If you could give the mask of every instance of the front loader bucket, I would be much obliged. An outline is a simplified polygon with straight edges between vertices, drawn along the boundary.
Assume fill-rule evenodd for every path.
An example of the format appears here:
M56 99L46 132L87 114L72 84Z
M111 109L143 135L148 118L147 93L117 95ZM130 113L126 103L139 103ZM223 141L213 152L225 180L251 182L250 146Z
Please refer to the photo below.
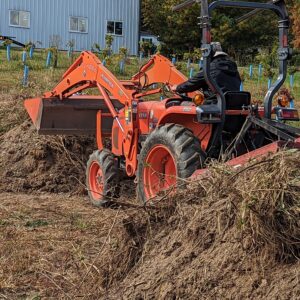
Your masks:
M96 115L99 110L103 113L101 129L103 134L111 134L113 119L102 97L90 96L76 96L61 100L57 98L38 98L25 100L25 107L39 134L50 135L88 135L95 134L96 130ZM116 108L120 109L122 106L118 100L112 100L112 102Z

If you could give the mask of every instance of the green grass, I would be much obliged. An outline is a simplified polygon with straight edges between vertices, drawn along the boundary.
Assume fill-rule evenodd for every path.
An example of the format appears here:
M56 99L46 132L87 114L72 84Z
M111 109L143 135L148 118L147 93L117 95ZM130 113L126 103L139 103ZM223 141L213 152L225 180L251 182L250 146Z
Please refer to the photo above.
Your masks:
M0 51L0 92L3 94L19 93L21 95L29 95L33 96L42 94L46 91L51 90L59 82L61 77L67 69L79 55L79 53L75 53L73 60L67 56L67 52L60 52L58 58L58 67L56 68L51 67L46 69L46 62L47 52L44 50L39 50L35 51L33 59L27 58L26 64L29 66L29 83L27 88L22 85L24 65L22 61L22 51L14 48L11 53L11 61L8 63L6 56L6 50L2 48ZM119 79L128 79L139 70L138 59L128 59L125 69L125 72L121 74L119 68L119 57L114 57L111 62L108 63L108 67Z
M49 225L49 222L45 220L37 219L35 220L30 220L26 222L25 226L28 227L35 228L47 226Z
M17 49L12 48L11 59L10 63L6 60L6 50L3 48L0 49L0 94L11 93L27 96L37 96L42 94L46 91L51 90L59 81L63 74L73 61L68 57L66 52L60 52L59 55L57 68L46 68L46 60L47 54L46 50L36 50L33 59L27 59L27 64L30 70L29 77L29 84L26 88L22 86L22 82L24 65L21 60L22 55L22 51ZM258 78L258 67L254 67L254 75L252 79L249 78L248 73L248 68L240 68L241 73L245 74L244 89L251 92L253 99L262 101L267 90L267 83L268 79L263 76L262 78ZM114 56L106 66L120 79L128 79L139 70L140 66L139 60L136 58L127 59L125 71L122 75L119 69L119 63L120 59L118 56ZM300 73L295 73L295 85L293 91L296 101L300 101ZM181 72L182 72L187 76L189 76L189 71L185 62L179 62L177 65ZM198 65L194 64L193 66L195 74L199 69ZM288 76L285 86L289 88L289 78ZM78 57L79 53L75 53L74 58ZM142 60L144 64L147 60Z
M249 74L249 68L240 68L240 72L244 74L245 74L245 79L244 86L245 90L250 91L255 99L263 99L267 91L268 87L268 80L269 79L264 76L260 77L259 79L258 72L258 67L257 65L254 69L253 78L251 79L248 74ZM294 85L292 90L290 87L290 77L288 74L286 80L283 86L287 88L292 91L292 93L295 99L295 101L299 102L300 100L300 72L297 72L294 76ZM272 82L273 84L276 80L278 76L278 70L273 70L277 72L273 79L272 78Z
M239 67L240 74L244 74L244 90L252 93L252 99L259 101L263 101L264 98L268 89L268 79L264 76L259 78L258 73L258 66L254 66L253 72L253 76L251 79L249 75L249 68L243 67ZM300 72L297 72L294 76L294 86L292 90L292 94L294 95L296 102L300 102ZM181 62L178 64L181 72L182 72L187 76L189 76L190 72L187 68L187 64L185 62ZM288 75L286 80L283 86L290 89L290 80ZM194 70L194 74L199 71L199 67L196 63L191 65L195 71ZM274 83L278 75L278 71L271 82ZM276 72L277 70L273 70Z

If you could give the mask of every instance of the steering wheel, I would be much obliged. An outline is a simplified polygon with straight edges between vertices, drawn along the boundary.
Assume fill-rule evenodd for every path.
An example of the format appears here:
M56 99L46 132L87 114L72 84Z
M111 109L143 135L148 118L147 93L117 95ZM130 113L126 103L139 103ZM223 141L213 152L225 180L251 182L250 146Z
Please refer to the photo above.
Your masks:
M166 83L165 82L162 86L162 93L165 97L170 98L170 94L171 94L175 93L171 90L170 84Z
M163 84L162 91L163 95L170 98L170 94L175 95L173 94L177 95L185 101L192 101L192 98L188 97L187 95L182 93L178 93L174 91L173 92L169 83L165 84Z

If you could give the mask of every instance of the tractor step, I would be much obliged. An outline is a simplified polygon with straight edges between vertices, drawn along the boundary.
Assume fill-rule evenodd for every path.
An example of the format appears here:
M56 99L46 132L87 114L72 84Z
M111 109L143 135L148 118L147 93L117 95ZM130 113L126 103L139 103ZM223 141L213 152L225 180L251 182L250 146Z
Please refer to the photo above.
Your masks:
M220 109L217 105L213 104L209 104L211 105L204 105L198 106L196 110L197 112L197 118L199 123L207 124L216 123L220 123L221 121L221 113Z

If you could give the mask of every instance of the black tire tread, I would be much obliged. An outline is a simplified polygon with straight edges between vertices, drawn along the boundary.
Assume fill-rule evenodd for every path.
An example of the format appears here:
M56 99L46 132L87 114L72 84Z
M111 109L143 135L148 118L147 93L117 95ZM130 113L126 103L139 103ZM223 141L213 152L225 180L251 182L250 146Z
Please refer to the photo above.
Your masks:
M110 202L112 198L119 198L119 192L120 188L119 183L119 171L113 155L108 149L98 150L92 153L88 161L87 166L86 176L87 182L86 184L89 190L90 189L88 181L89 171L89 167L93 161L97 161L101 167L103 173L104 179L104 189L102 199L96 201L88 190L88 194L93 205L98 206L105 206Z
M137 194L139 199L145 203L146 201L143 189L143 180L142 176L146 158L148 153L155 144L163 144L170 149L177 161L177 167L178 177L184 179L189 177L200 167L201 167L205 159L205 155L201 148L200 141L196 138L191 130L181 125L170 123L157 127L148 137L144 144L139 156L138 173L137 172L138 180Z

